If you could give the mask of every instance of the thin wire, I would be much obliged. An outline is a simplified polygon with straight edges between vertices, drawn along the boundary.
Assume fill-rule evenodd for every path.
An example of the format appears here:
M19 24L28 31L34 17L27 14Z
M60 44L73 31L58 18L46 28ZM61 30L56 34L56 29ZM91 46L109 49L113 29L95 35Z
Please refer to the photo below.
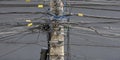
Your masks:
M69 44L72 46L86 46L90 47L88 46L95 47L100 47L113 48L120 48L120 46L110 45L101 45L89 44Z
M15 36L12 36L1 39L0 41L5 41L10 40L16 38L16 34ZM15 40L17 40L21 39L27 35L32 33L25 33L27 34L21 33L21 34L17 34L19 35L24 34Z
M120 23L120 21L107 21L105 22L68 22L60 23L58 24L65 25L73 25L77 26L81 25L81 26L89 24L113 24Z
M67 60L71 60L71 54L70 51L71 53L70 49L71 51L70 43L70 35L69 31L70 33L70 28L68 26L67 35L67 54L68 52L67 57L68 55Z
M18 48L8 52L4 54L0 55L0 58L6 56L15 52L23 48L28 46L29 45L31 44L26 44ZM41 46L43 45L37 44L35 44Z
M46 43L46 41L42 41L38 42L0 42L0 43L5 44L39 44L41 42Z
M90 31L94 31L95 33L101 36L103 36L103 37L109 37L109 38L120 38L120 35L117 36L115 36L115 34L105 34L105 33L101 33L95 28L90 26L89 27L85 27L85 26L79 26L79 24L76 25L76 26L72 26L73 25L69 26L70 28L75 28L77 26L77 29L81 28L82 27L82 28L87 28L87 29L90 29ZM106 36L109 35L109 36ZM110 35L112 35L110 36ZM78 26L77 25L78 25Z
M8 52L4 54L0 55L0 58L6 56L19 50L29 45L24 45L18 48Z
M75 2L70 4L76 6L76 5L79 6L79 5L84 6L99 6L97 7L102 6L112 6L119 7L120 5L118 4L98 4L94 2L94 4L91 3L87 4L75 4L79 2L80 1L73 1ZM69 1L69 3L70 3L70 2Z
M76 55L71 54L71 57L72 55L74 59L75 57L77 60L81 60L79 59L81 58Z
M0 12L0 14L48 14L45 12Z
M100 47L113 48L120 48L120 46L110 45L102 45L90 44L75 44L77 43L73 44L73 43L69 45L74 46L86 46L90 47L88 46L95 47ZM37 44L40 45L37 43L29 43L17 42L0 42L0 43L11 44ZM47 42L45 41L39 41L45 43ZM65 45L67 45L66 43ZM48 42L48 44L49 44L49 43Z
M71 51L70 42L70 36L69 31L70 33L70 28L68 26L67 31L67 55L66 60L71 60L71 52L70 49ZM66 6L66 11L65 12L71 13L72 9L71 7L68 7L68 10ZM69 0L65 0L65 4L69 6L71 6L70 3L66 3L71 1ZM67 22L70 22L70 18L69 16Z
M23 35L16 39L14 40L17 41L23 39L24 37L28 35L32 34L34 33L27 33Z
M79 8L86 9L99 10L112 11L119 12L120 10L110 9L102 8L98 8L87 6L70 6L73 8Z
M120 34L119 36L115 36L115 34L110 34L113 36L107 36L107 34L101 33L96 29L92 27L89 28L95 31L94 32L101 36L105 37L114 38L120 38ZM108 35L110 35L109 33Z
M43 20L43 19L41 18L45 16L43 14L42 16L37 18L33 18L32 21L35 21L40 19Z
M36 42L38 42L40 34L40 29L39 31Z
M101 16L97 16L85 14L84 15L83 17L93 18L106 19L116 20L120 20L120 18L112 17Z
M4 41L5 40L1 40L1 39L6 38L13 36L15 36L23 33L27 31L23 31L15 34L12 34L7 36L1 37L0 38L0 41Z

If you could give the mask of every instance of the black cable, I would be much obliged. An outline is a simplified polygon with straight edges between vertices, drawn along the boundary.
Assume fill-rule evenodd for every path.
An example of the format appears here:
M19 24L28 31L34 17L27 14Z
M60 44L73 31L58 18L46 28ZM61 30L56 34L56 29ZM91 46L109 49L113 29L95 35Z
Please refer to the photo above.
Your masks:
M71 60L71 53L70 49L71 51L70 42L70 28L68 26L67 31L67 56L68 54L67 60ZM68 18L68 22L70 22L70 18Z
M3 14L1 15L6 14L48 14L45 12L0 12L0 14Z
M70 49L71 51L70 42L70 35L69 31L70 33L70 28L68 26L67 33L67 57L68 55L67 60L71 60L71 52Z
M120 48L120 46L110 45L100 45L88 44L69 44L72 46L86 46L90 47L88 46L95 47L100 47L113 48Z
M15 36L12 36L6 37L0 40L0 43L2 41L6 41L16 38L16 34ZM16 39L17 40L21 39L23 37L24 37L30 33L24 34L25 33L21 33L17 35L25 34L20 37L20 38Z
M107 21L103 22L71 22L59 23L60 24L64 26L66 25L70 26L68 25L72 26L70 25L75 26L82 26L92 24L115 24L120 23L120 21Z
M39 5L37 4L0 4L1 9L3 7L26 7L24 8L29 7L37 7Z
M7 35L9 36L0 37L0 41L4 41L5 40L1 40L1 39L9 37L18 35L23 33L27 31L21 31L23 32L19 32L15 34Z
M38 44L40 42L0 42L2 44ZM42 42L46 43L46 41L39 41Z
M85 14L84 15L83 17L93 18L106 19L116 20L120 20L120 18L112 17L102 16L98 16Z
M39 31L36 42L38 42L40 34L40 29Z
M0 58L6 56L15 52L23 48L28 46L29 45L31 44L26 44L22 46L21 46L18 48L8 52L4 54L0 55ZM42 46L44 45L37 44L36 45Z
M79 59L81 58L76 55L71 54L72 57L75 58L77 59L75 60L81 60Z
M85 4L79 3L81 4L75 4L79 2L80 1L74 1L74 4L72 1L71 5L74 6L99 6L97 7L102 6L112 6L119 7L120 5L118 4L106 4L108 3L104 4L101 4L93 2L94 3L83 3ZM70 2L69 1L69 3L70 3Z
M106 34L101 32L101 34L96 28L89 26L90 27L81 26L80 28L83 27L81 28L86 28L92 30L90 31L94 31L97 35L104 37L115 38L120 38L120 35L118 35L118 36L112 33L110 33ZM79 25L78 27L77 25L77 29L79 29ZM73 26L74 28L76 27L74 26ZM71 28L72 28L72 27L71 26Z
M94 32L101 36L105 37L114 38L120 38L120 34L117 36L114 35L116 34L110 34L100 33L97 29L93 28L89 28L95 31ZM108 35L109 35L109 36L108 37ZM110 35L111 35L111 36L110 37Z
M18 48L8 52L4 54L0 55L0 57L3 57L15 52L29 45L24 45Z
M110 9L102 8L98 8L87 6L70 6L73 8L79 8L86 9L99 10L112 11L119 12L120 10Z

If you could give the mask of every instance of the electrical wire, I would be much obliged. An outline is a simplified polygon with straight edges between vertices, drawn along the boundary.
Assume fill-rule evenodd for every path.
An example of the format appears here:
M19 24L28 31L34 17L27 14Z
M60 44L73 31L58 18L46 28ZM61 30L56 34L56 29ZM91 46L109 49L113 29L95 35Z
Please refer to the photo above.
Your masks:
M19 50L28 46L29 45L31 44L23 44L25 45L21 46L20 47L8 52L4 54L0 55L0 58L8 55L18 51ZM42 46L44 45L37 44L35 45Z
M29 7L37 7L39 5L37 4L0 4L1 9L3 7L26 7L24 8Z
M0 14L3 14L1 15L6 14L48 14L44 12L0 12Z
M17 35L13 36L6 37L1 39L0 42L3 41L7 41L15 38L19 35L23 35L21 36L20 37L20 38L15 39L18 40L22 38L23 37L24 37L29 34L31 33L25 33L27 34L21 33L19 34L16 36Z
M116 20L120 20L120 18L112 17L102 16L98 16L85 14L84 15L83 17L93 18L106 19Z
M97 8L89 6L70 6L73 8L78 8L87 9L98 10L111 11L119 12L120 10L114 9L101 8Z
M0 42L2 44L35 44L39 45L39 43L42 43L40 42L45 43L46 43L46 41L34 42L15 42L17 41L13 42L14 41L10 42Z
M37 7L39 5L37 4L0 4L0 7ZM70 3L72 6L79 6L77 5L86 6L118 6L119 8L120 5L112 4L77 4L73 3L75 4L71 3L73 4ZM47 7L49 5L43 5ZM66 2L68 3L70 2Z
M40 29L39 31L36 42L38 42L40 34Z
M104 37L115 38L120 38L120 34L115 34L111 33L105 34L106 33L101 33L96 29L92 27L93 28L89 28L95 31L93 32L95 32L99 35Z
M90 47L88 46L93 47L100 47L113 48L120 48L120 46L110 45L98 45L94 44L96 45L92 44L69 44L72 46L85 46Z
M116 17L112 17L102 16L98 16L86 14L85 13L83 17L93 18L106 19L116 20L120 20L120 18ZM41 12L11 12L1 13L0 11L0 14L46 14L50 15L52 14ZM38 19L40 18L35 18ZM73 16L74 16L74 15L73 14Z
M96 28L92 27L88 26L90 27L86 27L80 26L82 27L76 27L76 29L83 29L94 32L98 35L103 37L116 38L120 38L120 34L108 33L105 34L104 32L99 32ZM74 26L73 28L75 28ZM71 28L72 28L72 27L71 26Z
M89 22L85 21L87 22L82 21L80 22L68 22L60 23L58 24L65 25L71 25L75 26L73 25L78 26L82 26L92 24L115 24L120 23L120 21L111 21L99 22L93 22L87 21Z
M71 53L70 40L70 35L69 31L70 33L70 28L68 26L67 31L67 55L66 60L71 60ZM72 9L71 7L68 7L68 10L66 6L66 12L71 13ZM66 5L71 6L70 4L71 3L67 3L67 1L69 2L70 0L67 0L66 1L65 0ZM70 18L69 16L67 22L70 22Z
M15 34L11 34L3 37L1 37L0 36L0 41L4 41L5 40L1 40L1 39L6 38L13 36L15 36L23 33L27 31L21 31L23 32L19 32Z
M78 44L74 43L76 44L73 43L69 45L74 46L86 46L90 47L88 46L95 47L100 47L113 48L120 48L120 46L112 45L105 45L101 44L103 45L91 44ZM37 43L30 43L18 42L0 42L0 43L11 44L37 44L40 45ZM42 42L46 43L46 41L39 41ZM66 43L65 45L67 45Z
M99 47L107 47L116 48L120 48L120 46L112 46L102 45L98 45L84 44L71 44L67 43L66 45L79 46L86 46ZM35 43L23 43L11 42L11 44L25 44L25 45L20 47L20 48L14 50L4 54L0 56L1 57L8 55L17 51L21 49L22 48L26 47L27 44L37 44ZM116 18L112 17L113 18L109 17L103 16L98 16L86 15L85 13L84 17L93 18L106 19L119 20L120 20L120 18ZM5 13L0 13L1 14L39 14L40 13L41 15L41 12L7 12ZM117 22L92 22L88 23L83 23L84 24L98 24L96 23L103 24L107 24L111 23L109 24L115 23L119 23ZM95 31L98 35L102 36L105 36L106 38L105 34L101 34L97 29L88 27L89 29L94 30L94 33ZM17 34L10 35L3 37L0 38L1 39L6 38L5 39L12 36L15 36L21 33L17 33ZM96 8L83 7L84 8L92 9L101 10ZM115 11L115 10L101 9L102 10ZM40 34L39 32L37 39L38 41L39 38L39 34ZM36 20L40 18L35 18L32 20ZM78 24L78 22L76 23L72 23L74 24ZM9 42L5 42L8 44L9 44ZM4 42L0 42L1 43L6 43ZM69 52L69 47L68 50ZM19 4L18 6L20 6ZM31 6L33 6L32 4ZM44 14L43 12L42 14ZM70 24L69 22L68 24ZM109 37L108 35L107 37ZM12 6L12 5L11 4L11 6ZM15 7L15 6L14 5L14 7ZM116 11L117 11L117 10L116 9ZM80 22L79 21L79 23L80 23ZM113 36L112 35L112 37L113 37ZM118 37L119 37L119 36L118 35ZM69 37L68 36L68 38L69 38ZM116 38L116 37L115 36L115 38ZM1 41L2 41L3 40L1 40ZM69 58L69 60L70 60L70 59ZM82 23L81 23L81 24L82 24Z
M29 45L24 45L18 48L8 52L4 54L0 55L0 58L6 56L19 50Z
M67 2L69 3L73 6L99 6L97 7L102 6L114 6L119 7L120 6L119 3L113 3L115 4L108 3L104 4L106 3L101 3L91 2L93 3L85 2L83 0L83 4L81 1L69 1L71 2ZM82 3L79 3L80 2Z

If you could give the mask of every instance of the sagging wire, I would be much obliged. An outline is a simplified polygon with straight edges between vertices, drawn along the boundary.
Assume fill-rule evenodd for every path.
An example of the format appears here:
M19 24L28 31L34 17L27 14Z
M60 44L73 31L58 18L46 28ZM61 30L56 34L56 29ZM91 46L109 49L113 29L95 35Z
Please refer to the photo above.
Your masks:
M88 27L92 30L94 30L94 32L101 36L105 37L114 38L120 38L120 34L117 35L119 36L115 36L116 34L109 33L111 34L100 33L97 29L96 29L93 27ZM108 35L109 35L109 36L108 37ZM110 37L110 35L111 35L111 36Z
M90 31L94 32L93 31L99 35L104 37L115 38L120 38L120 34L116 34L119 36L115 36L115 34L111 33L109 34L101 33L95 28L91 26L85 27L84 25L83 27L83 23L80 27L80 23L71 23L69 24L70 23L62 25L65 26L72 28L78 29L82 29ZM111 35L112 36L107 36L107 35ZM70 24L71 24L71 25L70 26Z
M74 43L76 44L73 43L69 45L74 46L86 46L90 47L88 46L95 47L100 47L113 48L120 48L120 46L110 45L102 45L90 44L78 44ZM7 44L38 44L39 46L39 42L37 43L33 43L35 42L31 43L19 42L0 42L4 44L4 43ZM45 41L39 41L45 43L47 42ZM66 43L65 45L67 45Z
M18 38L17 37L14 37L10 39L9 37L8 39L5 39L3 41L0 41L0 43L5 41L11 41L11 39L17 38L14 41L17 41L23 39L24 37L28 35L33 34L33 33L26 33L26 34L22 34L22 36L20 36ZM13 41L13 40L12 41Z
M69 45L73 46L71 45L78 46L85 46L98 47L106 47L110 48L108 47L113 48L120 48L120 46L110 45L104 45L105 43L96 42L94 41L90 41L89 39L85 40L92 43L91 44L87 43L88 44L75 44L77 43L73 44L75 43ZM74 36L80 36L78 34ZM95 42L96 44L94 44ZM96 45L97 43L98 45ZM99 45L99 44L100 44L101 45Z
M108 46L108 45L106 45L106 43L103 42L97 41L95 39L92 39L92 40L87 38L82 38L82 37L80 37L81 34L82 36L86 36L86 37L88 36L88 37L92 37L92 36L88 35L88 34L81 33L79 34L74 32L74 33L71 33L72 36L80 36L76 38L74 38L75 40L83 40L87 42L84 44L91 45L92 44L92 45L95 45L98 44L98 45L100 44L100 45L105 45L105 46ZM111 44L110 46L112 46ZM80 39L79 38L80 37ZM94 36L93 37L94 37ZM78 39L77 39L78 38ZM82 39L81 38L82 38ZM111 41L111 40L110 40ZM114 41L114 40L113 40ZM77 43L78 43L78 42Z
M30 44L23 44L25 45L21 46L20 47L8 52L4 54L0 55L0 58L4 57L8 55L18 51L19 50L28 46L28 45L32 45ZM44 47L45 46L38 44L34 44L36 45Z
M22 32L19 33L15 34L11 35L13 34L11 34L0 38L0 41L4 41L7 40L14 38L14 37L11 36L16 36L18 34L20 35ZM42 18L44 16L42 16L38 18L34 18L34 20L37 20ZM10 24L8 25L7 23L8 27ZM5 31L4 29L3 31ZM3 23L2 24L3 26ZM4 25L5 25L5 24L4 23ZM3 40L3 39L4 39L5 40Z
M113 48L120 48L120 46L110 45L102 45L90 44L69 44L72 46L85 46L90 47L88 46L93 47L100 47Z
M39 4L0 4L0 7L35 7ZM75 5L76 7L76 5L89 6L115 6L119 7L120 5L116 4L77 4L73 3L70 5ZM69 3L72 1L68 2ZM34 0L34 2L35 2L35 1Z
M106 19L116 20L120 20L120 18L113 17L115 18L111 17L103 16L98 16L85 14L84 15L83 17L93 18Z
M3 14L1 15L6 14L48 14L45 12L41 12L37 11L39 12L0 12L0 14Z
M36 42L18 42L14 41L16 42L11 41L13 42L0 42L2 44L37 44L38 45L42 42L42 43L46 43L48 41L44 41Z
M105 47L116 48L120 48L120 46L107 46L103 45L105 46L101 45L87 45L75 44L71 44L69 45L78 46L86 46L99 47ZM14 50L10 51L9 52L2 55L0 55L0 57L3 57L15 52L29 45L24 45ZM77 58L77 59L81 58L74 55L71 55Z
M70 22L60 23L58 24L65 25L71 25L75 26L73 25L77 26L81 25L82 26L90 24L113 24L120 23L120 21L112 21L100 22L95 22L85 21L87 22L82 21L80 22Z
M93 43L98 43L102 44L99 42L91 41L91 40L84 38L80 37L78 38L82 38L78 40L80 40L83 39L88 42ZM79 36L80 34L84 36L82 33L78 34L72 33L69 34L76 36ZM79 37L75 38L76 39ZM86 36L86 35L85 34L85 36Z
M94 3L96 2L91 3L87 2L84 4L79 4L79 1L71 1L67 3L71 3L71 5L77 6L75 5L79 6L77 5L86 6L99 6L97 7L102 6L110 6L119 7L120 5L117 3L113 4L109 3L104 4L106 3L100 3L102 4L98 3ZM87 3L87 4L86 5L86 3Z
M79 22L77 23L84 24L113 24L120 23L120 21L107 21L105 22Z
M93 18L106 19L116 20L120 20L120 18L113 17L101 16L97 16L93 15L83 14L83 17ZM28 12L28 13L32 14L36 14L34 13L39 14L46 14L51 16L51 14L42 12ZM27 14L27 11L26 13L24 12L18 12L19 13L17 14L22 13ZM8 14L6 13L0 13L1 14ZM12 14L16 14L17 12L15 13ZM73 14L73 16L74 16L74 15Z
M0 41L4 41L5 40L1 40L2 39L7 38L13 36L15 36L21 34L25 32L28 32L26 31L22 31L20 32L19 32L15 34L11 34L6 36L0 37L0 40Z
M6 37L1 39L0 42L2 41L6 41L16 38L18 36L14 35L16 36L12 36ZM19 38L15 40L18 40L27 35L29 34L25 34L21 33L22 34L17 34L19 35L23 34L24 35Z
M86 46L90 47L88 46L95 47L100 47L113 48L120 48L120 46L110 45L102 45L90 44L78 44L74 43L76 44L73 43L69 45L74 46ZM18 42L2 42L0 43L7 44L38 44L39 46L39 43L36 43L32 42L34 43L30 43ZM45 41L39 41L45 43L47 42ZM67 45L66 43L65 45Z
M98 8L87 6L70 6L73 8L79 8L86 9L99 10L112 11L119 12L120 10L110 9L102 8Z
M0 59L1 58L8 55L17 51L23 48L28 46L29 45L24 45L18 48L8 52L4 54L0 55Z
M43 45L42 45L38 42L29 43L21 42L0 42L0 43L5 44L24 44L24 45L18 48L8 52L4 54L0 55L0 57L3 57L13 53L23 48L28 46L29 45L36 45L44 47L47 47ZM39 41L42 42L46 43L46 41Z

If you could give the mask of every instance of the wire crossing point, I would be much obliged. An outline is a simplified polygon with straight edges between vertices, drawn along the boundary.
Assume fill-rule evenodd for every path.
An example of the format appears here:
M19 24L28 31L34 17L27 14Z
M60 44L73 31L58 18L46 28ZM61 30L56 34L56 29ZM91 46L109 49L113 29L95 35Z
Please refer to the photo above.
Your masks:
M82 16L81 17L85 15L81 13L78 13L78 16Z
M31 2L31 0L24 0L27 2Z
M44 7L41 3L40 5L39 3L38 8L43 8Z

